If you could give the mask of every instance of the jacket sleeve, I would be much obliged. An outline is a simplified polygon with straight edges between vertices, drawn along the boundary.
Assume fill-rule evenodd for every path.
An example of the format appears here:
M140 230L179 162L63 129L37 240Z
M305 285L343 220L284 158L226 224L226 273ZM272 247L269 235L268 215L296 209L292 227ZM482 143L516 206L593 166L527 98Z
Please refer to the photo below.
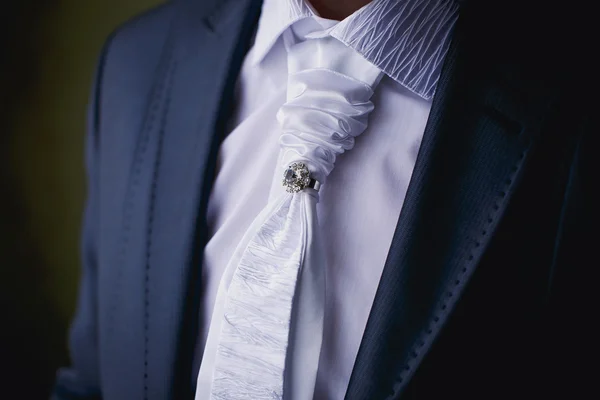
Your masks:
M99 214L98 201L99 142L100 104L102 81L102 75L109 39L105 45L98 63L88 108L86 145L87 197L83 220L81 239L82 270L79 286L79 294L76 312L71 324L69 339L69 347L71 362L71 366L58 371L51 398L53 400L64 400L71 399L82 400L101 399L102 395L100 390L99 379L98 330L97 295L97 234Z

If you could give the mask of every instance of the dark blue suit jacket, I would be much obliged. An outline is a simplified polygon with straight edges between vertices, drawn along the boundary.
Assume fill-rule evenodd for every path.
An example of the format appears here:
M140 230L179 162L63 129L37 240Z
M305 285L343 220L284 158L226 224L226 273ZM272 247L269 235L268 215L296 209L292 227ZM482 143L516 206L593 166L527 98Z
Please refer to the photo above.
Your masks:
M592 189L593 171L598 171L597 147L591 144L599 132L593 60L591 27L583 4L535 6L532 1L472 0L464 2L423 139L422 145L347 391L346 399L408 399L579 398L584 390L592 390L595 341L591 327L597 311L592 271L598 267L596 244L598 226ZM178 0L162 6L122 26L107 41L99 65L90 111L88 146L89 193L83 238L83 271L78 309L70 337L72 367L59 372L53 396L57 399L154 400L192 398L195 381L193 362L202 287L200 268L207 232L205 213L215 171L216 157L232 104L233 87L260 11L260 0Z

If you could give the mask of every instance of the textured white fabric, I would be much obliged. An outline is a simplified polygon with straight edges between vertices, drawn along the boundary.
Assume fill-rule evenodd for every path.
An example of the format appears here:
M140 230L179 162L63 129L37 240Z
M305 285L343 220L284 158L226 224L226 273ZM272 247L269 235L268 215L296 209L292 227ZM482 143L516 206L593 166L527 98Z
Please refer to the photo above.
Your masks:
M410 90L426 99L431 99L435 91L444 58L449 46L452 29L458 17L458 3L454 0L374 0L330 29L327 33L350 47L377 66L388 75ZM273 44L278 35L299 20L314 17L314 9L304 0L264 0L268 4L264 11L269 13L264 20L269 40L258 42L254 57L254 62L261 60Z
M370 117L369 128L359 137L353 150L340 156L324 187L318 204L319 228L315 230L327 259L324 337L314 399L340 399L344 396L395 227L410 178L431 104L405 86L385 76L371 99L376 106ZM211 230L211 237L205 249L202 273L203 295L197 361L208 367L215 361L209 352L203 354L212 315L222 313L223 304L215 300L220 283L228 280L225 268L247 229L271 198L279 196L281 189L281 175L272 173L278 166L280 127L277 120L277 113L286 100L287 84L287 56L281 35L305 17L297 18L290 24L276 16L284 0L265 0L255 43L245 60L238 84L238 102L231 125L233 129L221 146L217 174L209 202L207 221ZM432 29L425 22L418 29ZM431 46L446 47L433 41ZM446 41L450 35L438 35ZM398 40L405 40L399 31Z
M318 196L315 190L309 189L294 193L283 193L271 201L252 224L241 241L225 272L231 279L222 279L217 298L218 303L223 304L223 314L214 311L204 355L215 353L212 365L203 364L199 373L196 399L277 399L310 400L314 394L323 330L326 259L322 251L311 252L320 242L314 240L312 230L318 229L316 205ZM274 176L284 176L280 172L296 161L306 164L314 177L323 184L332 170L337 156L354 147L354 138L364 132L368 123L368 114L374 109L370 97L383 74L380 70L342 42L321 32L332 26L333 21L306 19L285 33L285 40L288 56L287 102L280 109L278 115L282 130L280 164Z

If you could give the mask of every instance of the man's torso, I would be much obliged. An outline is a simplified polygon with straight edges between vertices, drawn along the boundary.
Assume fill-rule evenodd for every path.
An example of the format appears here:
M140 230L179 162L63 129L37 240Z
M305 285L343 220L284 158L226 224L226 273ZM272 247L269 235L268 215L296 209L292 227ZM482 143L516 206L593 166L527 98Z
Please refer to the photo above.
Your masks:
M381 398L393 393L428 399L443 394L475 398L511 395L520 383L527 393L550 392L530 369L558 376L563 372L545 368L541 357L551 348L546 327L560 328L546 322L548 288L557 267L562 278L572 278L582 262L573 255L587 253L562 237L570 189L577 181L570 172L589 148L582 145L591 126L590 104L572 105L569 88L544 43L529 56L516 39L532 41L521 20L506 36L507 45L488 49L474 38L478 28L489 46L497 46L499 40L471 15L466 17L457 58L446 67L454 74L441 83L445 94L434 103L416 165L367 324L347 391L348 399ZM93 259L95 279L97 336L99 383L106 399L133 398L160 399L187 392L192 375L193 346L198 336L202 250L209 236L205 217L214 180L216 157L228 115L233 83L246 51L232 49L241 35L252 33L228 7L197 6L202 18L184 18L169 28L183 6L177 2L146 16L118 31L105 54L96 113L93 159L95 170L93 207L96 220ZM564 241L580 253L569 252L571 272L560 269ZM240 27L236 34L226 34L223 25ZM575 358L561 351L555 356L561 361ZM555 39L554 31L544 24L546 38ZM482 18L491 16L479 9Z

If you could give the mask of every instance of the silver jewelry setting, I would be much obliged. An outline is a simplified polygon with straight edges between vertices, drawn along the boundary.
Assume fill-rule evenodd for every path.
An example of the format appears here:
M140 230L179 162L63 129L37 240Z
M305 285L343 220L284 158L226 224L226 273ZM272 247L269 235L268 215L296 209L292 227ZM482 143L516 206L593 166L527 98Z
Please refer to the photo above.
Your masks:
M283 185L288 193L296 193L306 188L312 188L318 191L321 183L310 177L310 172L305 164L301 162L294 162L284 172Z

